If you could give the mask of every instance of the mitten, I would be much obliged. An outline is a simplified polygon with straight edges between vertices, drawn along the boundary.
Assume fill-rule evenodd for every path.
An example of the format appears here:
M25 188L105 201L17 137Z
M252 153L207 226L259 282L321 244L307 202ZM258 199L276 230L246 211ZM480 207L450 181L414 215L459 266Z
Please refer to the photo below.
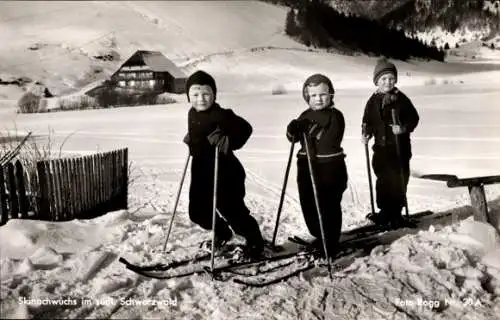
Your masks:
M223 133L223 131L219 128L215 129L211 134L209 134L207 138L210 144L218 147L220 152L227 154L229 150L229 137Z
M189 134L188 132L183 139L183 142L189 146L191 141Z
M362 136L368 138L366 139L370 139L373 135L373 133L368 128L367 124L365 123L363 123L362 126Z
M287 127L287 135L288 139L292 142L296 142L300 140L301 136L305 131L306 133L311 122L307 119L303 119L299 120L295 119L291 121Z
M406 127L402 125L392 124L394 125L391 125L392 130L393 134L397 135L402 134L406 132Z
M297 134L297 130L298 132L296 121L298 120L293 120L288 124L286 132L286 136L289 141L294 143L299 141L300 140L300 136Z
M297 120L297 127L299 134L307 133L313 123L311 120L307 119L299 119L301 120Z

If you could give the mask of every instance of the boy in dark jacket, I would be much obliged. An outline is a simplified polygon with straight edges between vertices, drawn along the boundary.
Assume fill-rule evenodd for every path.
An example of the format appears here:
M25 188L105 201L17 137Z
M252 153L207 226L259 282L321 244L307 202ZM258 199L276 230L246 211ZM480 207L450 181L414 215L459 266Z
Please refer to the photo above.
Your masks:
M366 145L371 137L375 138L373 149L372 167L376 176L376 201L380 212L374 216L370 215L367 217L376 223L396 228L403 226L405 222L401 214L402 209L405 205L407 184L409 180L411 151L410 133L414 131L419 121L419 116L410 99L394 86L397 82L397 71L396 66L383 58L377 62L374 72L373 80L378 89L369 99L364 110L362 129L362 141ZM396 124L392 118L392 110L395 110ZM400 156L398 153L396 139L399 139Z
M345 123L343 115L339 110L335 108L333 100L334 90L332 83L326 76L319 74L314 74L307 79L303 86L303 97L309 107L296 119L292 120L288 126L286 135L290 142L300 141L301 147L297 155L297 179L300 201L304 218L309 231L315 238L314 245L322 249L322 238L307 157L303 136L304 132L307 138L318 196L319 208L322 219L329 256L333 256L336 251L341 232L342 220L341 202L343 194L347 187L347 172L344 159L345 155L341 146L345 128Z
M216 87L215 80L208 74L203 71L197 71L190 76L186 83L186 90L191 107L188 113L188 133L183 141L188 145L192 157L191 172L191 182L189 196L189 216L192 221L208 231L212 229L213 188L214 182L215 147L219 147L218 181L217 192L217 215L215 229L216 248L220 248L233 237L233 232L245 238L249 256L257 256L263 251L264 243L257 221L252 217L244 202L245 190L245 172L243 167L232 151L241 148L248 140L252 132L252 127L247 121L237 115L230 109L221 108L215 101L216 97Z

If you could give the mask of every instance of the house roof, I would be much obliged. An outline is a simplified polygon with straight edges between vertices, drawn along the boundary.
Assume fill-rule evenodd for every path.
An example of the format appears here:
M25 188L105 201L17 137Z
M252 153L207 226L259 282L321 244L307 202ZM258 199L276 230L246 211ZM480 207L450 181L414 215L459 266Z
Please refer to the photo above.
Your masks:
M119 69L131 63L138 60L142 60L152 71L157 72L167 72L171 74L175 78L188 78L174 63L164 56L161 52L157 51L151 51L139 50L132 55Z
M141 52L144 63L152 69L152 71L159 72L169 72L173 77L178 78L186 78L186 75L171 61L164 56L161 52L155 51L139 51Z

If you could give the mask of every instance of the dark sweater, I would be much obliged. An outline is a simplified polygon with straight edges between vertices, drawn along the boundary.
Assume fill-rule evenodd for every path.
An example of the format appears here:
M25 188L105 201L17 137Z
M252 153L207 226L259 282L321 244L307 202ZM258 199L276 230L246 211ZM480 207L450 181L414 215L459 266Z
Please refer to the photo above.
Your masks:
M339 156L343 156L343 150L341 146L345 129L345 121L342 112L332 106L324 109L318 110L306 109L298 118L298 120L305 119L311 120L319 124L318 126L312 127L309 133L310 149L312 153L318 161L325 161ZM301 147L297 155L299 158L306 157L305 147L303 139L300 139ZM289 140L292 138L288 127L287 130L287 136Z
M396 141L390 125L393 124L392 115L392 110L396 110L396 117L405 132L399 135L400 144L404 147L408 148L410 144L410 133L414 131L419 121L419 116L415 108L409 98L403 93L396 88L389 93L385 93L375 92L369 99L364 110L363 121L363 135L375 136L375 147L391 147L395 145Z
M214 157L215 147L210 144L207 138L212 132L219 128L223 134L228 136L229 144L229 151L228 155L231 155L233 150L240 149L248 140L253 130L251 125L245 120L237 115L230 109L221 108L218 104L214 103L214 105L207 110L198 112L192 107L188 113L188 141L186 141L189 147L192 157Z

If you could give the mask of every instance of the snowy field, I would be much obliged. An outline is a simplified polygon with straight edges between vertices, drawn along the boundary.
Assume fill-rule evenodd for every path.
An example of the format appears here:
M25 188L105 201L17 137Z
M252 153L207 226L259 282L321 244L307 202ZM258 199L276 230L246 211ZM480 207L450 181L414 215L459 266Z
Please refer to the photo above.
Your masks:
M331 283L324 270L315 270L281 284L263 289L244 289L235 284L213 282L200 276L164 281L138 278L118 262L118 256L145 263L156 259L163 244L187 150L181 140L186 131L187 103L169 105L33 115L19 115L7 110L2 110L2 127L11 130L31 130L38 135L47 134L50 127L55 146L71 134L63 149L67 153L84 154L128 146L133 167L129 210L115 212L93 220L56 223L14 220L0 228L2 299L2 316L38 317L44 314L59 318L98 318L111 316L115 318L218 319L307 319L322 318L423 319L468 317L472 319L491 319L500 312L499 251L494 252L495 232L469 221L447 227L439 232L428 231L402 237L391 245L376 248L370 256L357 260L346 270L338 272ZM426 173L452 173L462 177L477 175L498 174L500 154L499 90L493 87L468 85L402 87L413 100L421 115L421 123L413 135L414 151L413 170ZM220 92L219 100L222 105L231 107L253 124L254 132L246 146L237 153L247 171L247 203L259 222L266 238L271 239L289 147L284 134L286 124L305 107L298 91L279 96ZM337 90L336 103L345 115L347 126L344 144L350 178L348 190L344 193L344 230L366 223L363 216L369 211L369 197L364 152L359 136L361 113L370 91L366 89ZM410 211L414 213L426 210L464 212L469 201L466 188L448 189L444 183L411 179L408 196ZM182 255L183 249L211 235L192 225L187 216L187 183L180 202L169 246L175 254ZM307 236L298 201L293 164L277 243L283 243L288 235ZM19 297L57 300L67 296L74 300L93 299L94 303L74 306L40 306L18 301ZM489 185L486 189L493 210L499 211L500 188ZM126 301L167 300L173 304L153 307L128 305L120 300ZM436 301L447 302L447 308L429 308Z

